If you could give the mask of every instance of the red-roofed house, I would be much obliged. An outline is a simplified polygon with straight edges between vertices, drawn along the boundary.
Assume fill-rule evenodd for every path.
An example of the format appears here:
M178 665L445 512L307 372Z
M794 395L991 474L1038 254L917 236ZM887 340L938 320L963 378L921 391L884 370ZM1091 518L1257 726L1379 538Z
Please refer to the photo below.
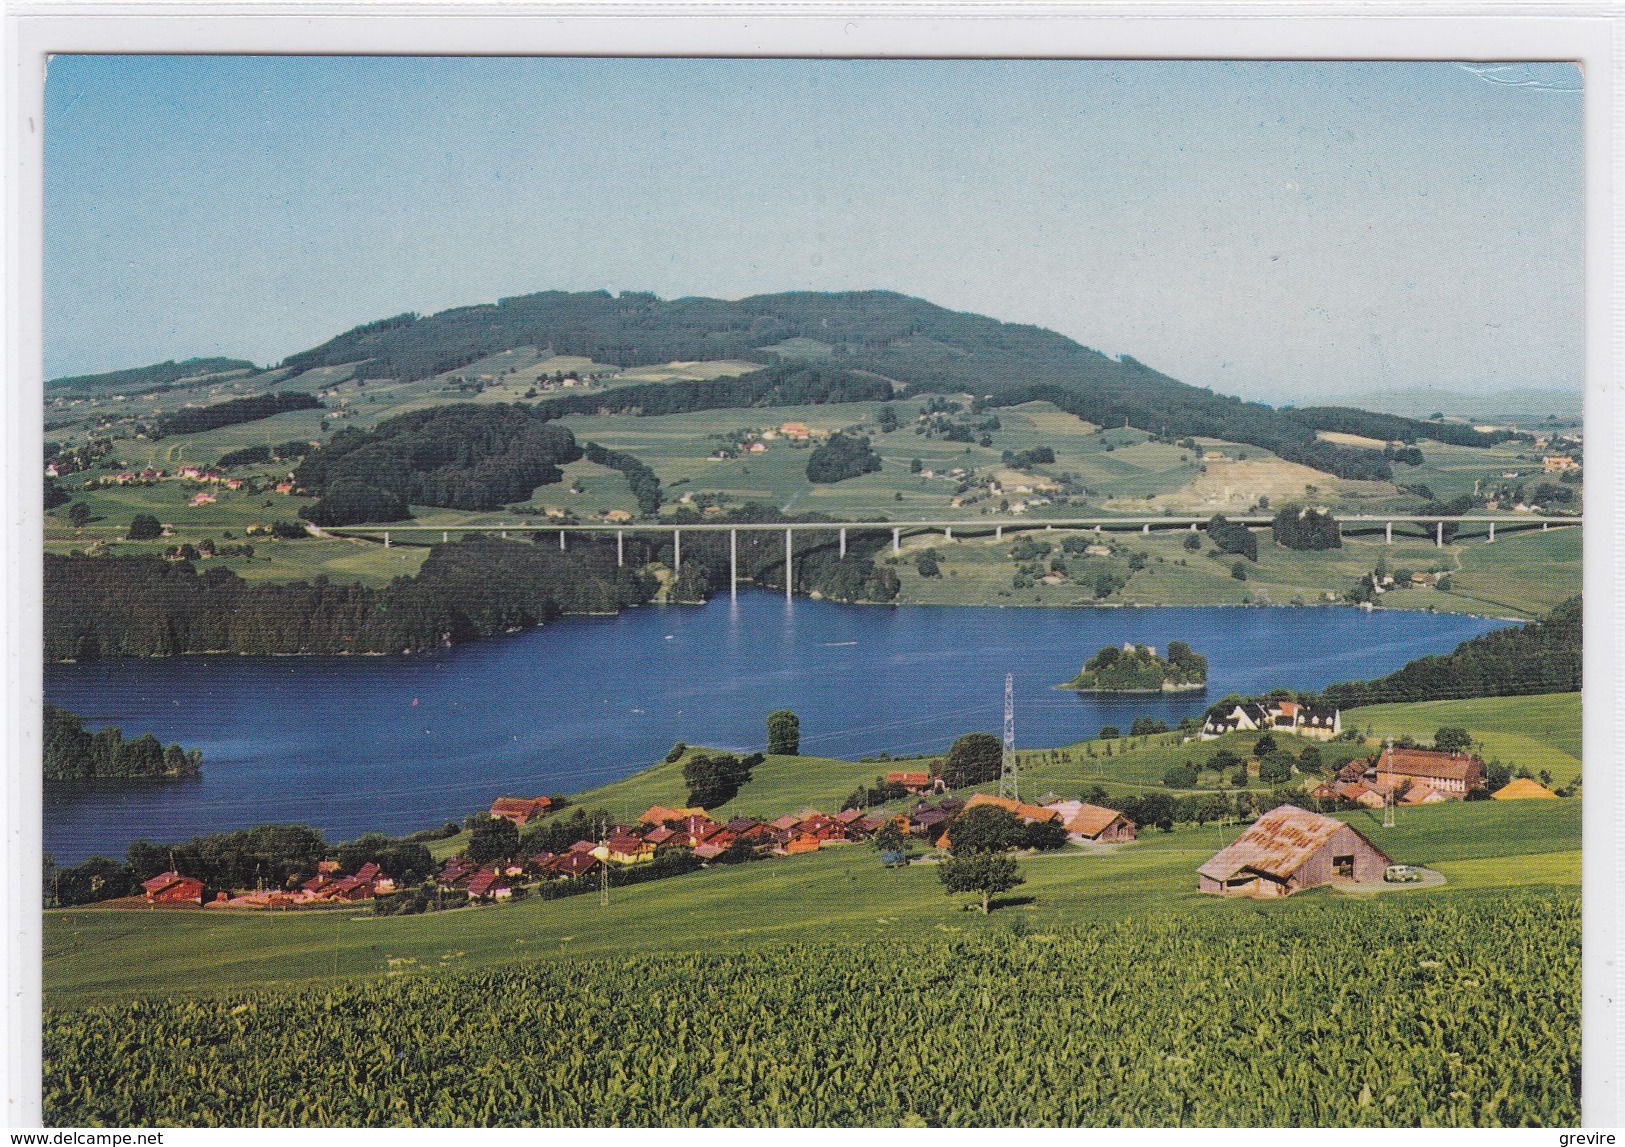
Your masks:
M490 817L509 820L517 826L523 827L528 820L547 811L552 805L551 797L539 796L532 798L521 798L499 797L493 803L490 810Z
M893 771L887 773L885 779L888 784L899 784L911 795L932 791L942 791L944 784L941 778L933 778L929 772L917 771Z
M479 870L468 883L467 890L470 899L490 901L510 898L513 892L506 877L492 868L487 867Z
M559 858L552 870L561 877L578 878L592 874L602 863L599 859L589 853L572 851Z
M142 886L146 901L157 903L173 903L192 902L201 903L204 885L201 880L169 871L143 882Z
M684 845L688 844L687 837L662 824L644 833L643 838L647 843L657 848L675 843L679 845Z

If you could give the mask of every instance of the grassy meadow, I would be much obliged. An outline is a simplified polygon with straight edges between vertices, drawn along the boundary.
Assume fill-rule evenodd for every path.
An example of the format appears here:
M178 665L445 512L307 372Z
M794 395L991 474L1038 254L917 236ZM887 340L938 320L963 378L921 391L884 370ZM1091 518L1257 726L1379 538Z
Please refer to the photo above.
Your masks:
M1216 900L1196 892L1195 869L1239 832L1235 825L1147 832L1133 845L1034 856L1020 862L1025 882L1011 897L1012 905L986 918L962 911L965 898L946 896L931 864L886 870L870 847L859 844L832 847L811 855L709 869L677 878L612 890L608 908L591 895L552 901L526 899L492 907L406 917L376 917L364 908L278 914L210 910L149 912L106 909L53 910L45 913L45 998L56 1008L156 994L218 995L251 987L315 985L406 970L426 974L501 966L515 961L746 948L766 942L817 940L845 942L914 936L940 928L1005 928L1015 916L1034 927L1105 923L1144 914L1223 916L1308 911L1339 894L1315 891L1278 903ZM1451 898L1482 889L1544 884L1578 887L1581 801L1456 803L1402 810L1396 829L1363 812L1343 815L1398 862L1436 864L1450 883L1394 895Z

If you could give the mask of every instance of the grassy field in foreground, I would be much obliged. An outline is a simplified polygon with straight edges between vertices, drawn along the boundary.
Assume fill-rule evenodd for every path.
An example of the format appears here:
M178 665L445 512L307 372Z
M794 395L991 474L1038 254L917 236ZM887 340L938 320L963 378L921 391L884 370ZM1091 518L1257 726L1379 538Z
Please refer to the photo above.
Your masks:
M403 965L427 972L497 966L518 960L744 948L777 940L854 941L914 936L938 928L991 926L961 911L965 898L945 896L932 864L888 871L866 845L846 845L807 856L710 869L674 879L612 890L607 909L592 895L556 901L522 900L504 905L411 917L375 917L366 909L272 915L210 910L164 912L76 909L45 912L44 989L48 1005L68 1006L142 995L182 993L212 995L254 986L316 984L384 974ZM1239 832L1236 825L1149 832L1137 843L1094 853L1074 848L1021 861L1026 882L989 921L1021 920L1038 927L1101 923L1149 913L1291 913L1330 894L1315 892L1277 904L1220 902L1195 891L1195 869ZM1578 886L1581 800L1568 801L1455 803L1403 810L1394 830L1361 812L1347 818L1398 862L1441 863L1462 885L1394 893L1395 897L1456 897L1471 889L1544 883Z
M1581 772L1581 694L1571 693L1532 696L1420 702L1364 707L1343 712L1345 727L1371 729L1377 738L1410 734L1420 741L1429 741L1439 727L1452 726L1467 728L1481 745L1478 751L1487 759L1497 757L1514 769L1526 766L1533 774L1548 769L1556 785L1565 785Z
M1360 903L1313 895L1279 905L1203 904L1178 913L1122 918L1105 927L1031 927L1013 911L861 942L827 936L737 950L619 954L613 959L517 961L498 971L448 975L401 963L389 978L283 991L46 1010L43 1038L45 1119L53 1125L796 1126L1569 1126L1579 1117L1580 905L1570 889L1546 888L1435 896L1379 895Z

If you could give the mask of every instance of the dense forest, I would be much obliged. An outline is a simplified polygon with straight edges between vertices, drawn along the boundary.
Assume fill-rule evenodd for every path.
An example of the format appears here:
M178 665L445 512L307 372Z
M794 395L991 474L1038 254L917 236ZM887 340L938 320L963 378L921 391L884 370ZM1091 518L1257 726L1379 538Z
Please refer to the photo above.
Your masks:
M178 743L166 748L150 732L126 742L119 727L106 726L93 733L83 729L79 715L47 703L44 707L43 736L43 776L46 781L77 780L95 778L143 778L191 776L199 772L202 759L200 750L184 750Z
M394 521L407 517L407 503L470 510L492 510L530 497L535 488L561 479L560 465L580 459L582 452L568 429L545 422L525 407L506 404L480 405L465 403L418 410L381 422L369 432L346 427L324 446L309 452L295 471L295 483L320 497L301 514L318 525L342 525L365 521Z
M1472 447L1487 447L1518 435L1513 431L1481 432L1466 424L1437 421L1427 421L1345 407L1307 407L1284 410L1283 414L1316 430L1356 435L1388 442L1414 443L1417 439L1427 439L1441 443Z
M657 516L663 500L660 481L654 470L645 463L631 454L607 449L596 443L589 442L584 449L584 456L592 463L620 471L626 479L639 507L639 512L646 516Z
M638 414L652 416L693 412L701 410L806 405L882 400L892 397L893 388L886 380L834 367L787 361L738 376L621 386L604 393L562 396L538 402L534 407L539 417L551 419L573 414Z
M1116 361L1049 330L951 311L892 291L839 293L798 292L727 301L692 297L665 302L650 294L545 292L423 317L409 314L361 327L283 361L291 371L364 361L371 377L427 378L505 349L529 345L624 367L682 360L772 357L776 346L791 338L813 339L829 348L831 369L869 372L852 378L877 383L877 392L852 397L889 398L888 378L922 391L961 391L992 396L994 406L1044 398L1099 426L1131 424L1167 437L1208 435L1254 445L1345 478L1388 479L1392 468L1380 451L1317 442L1313 426L1267 407L1180 383L1125 356ZM714 386L723 391L743 378L703 384L660 384L610 392L655 413L649 402L693 403L692 392ZM559 398L540 405L560 413L597 411L602 395Z
M1524 625L1497 630L1460 644L1451 654L1419 658L1380 680L1331 684L1323 693L1323 702L1343 708L1373 704L1578 691L1581 687L1583 634L1582 601L1577 596L1555 607L1545 619Z
M313 394L302 392L274 392L266 394L230 400L208 406L182 409L160 416L155 424L158 435L169 435L193 433L264 419L281 413L305 409L321 408L322 404Z
M154 556L44 556L44 649L48 661L226 651L255 654L314 654L402 652L455 643L540 623L565 613L608 613L653 599L659 583L641 567L651 562L673 563L671 539L626 538L626 566L618 567L612 540L583 538L567 553L550 544L474 536L434 546L415 577L399 578L383 589L317 580L287 583L247 582L225 567L200 573L188 562L170 562ZM793 569L795 590L845 602L894 600L900 587L896 573L873 562L890 532L850 529L847 556L838 555L834 532L799 535ZM728 535L708 532L688 535L673 593L676 600L702 601L729 584ZM784 587L783 538L775 532L743 531L737 540L741 576L762 587ZM817 515L790 516L752 503L706 521L802 523L825 520Z
M227 358L192 358L182 362L167 361L158 364L91 375L62 377L45 382L45 393L53 395L95 395L114 394L127 391L144 393L152 389L168 389L167 385L183 379L191 379L234 371L255 369L252 362Z

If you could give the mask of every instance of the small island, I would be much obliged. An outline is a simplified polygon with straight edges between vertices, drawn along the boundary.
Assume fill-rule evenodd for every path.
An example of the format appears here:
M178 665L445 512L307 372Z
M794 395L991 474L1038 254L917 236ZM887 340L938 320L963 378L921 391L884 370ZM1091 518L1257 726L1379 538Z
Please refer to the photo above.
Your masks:
M1159 657L1154 646L1126 643L1121 647L1105 646L1085 662L1079 676L1059 687L1087 692L1142 693L1196 692L1206 689L1207 663L1205 656L1195 653L1185 642L1173 641L1168 646L1166 658Z

